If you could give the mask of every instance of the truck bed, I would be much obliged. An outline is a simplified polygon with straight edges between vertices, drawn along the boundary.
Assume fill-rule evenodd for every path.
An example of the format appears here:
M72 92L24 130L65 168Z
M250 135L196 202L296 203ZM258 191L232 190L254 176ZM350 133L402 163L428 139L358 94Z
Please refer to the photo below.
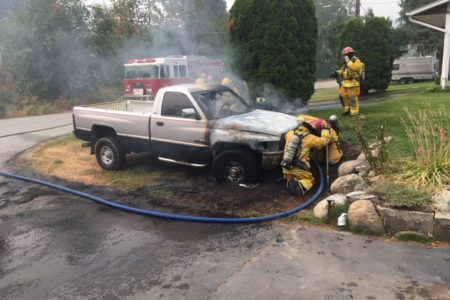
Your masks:
M116 101L82 106L77 106L73 108L75 129L77 136L89 137L90 140L91 131L97 126L101 126L113 129L118 136L125 137L131 137L141 139L148 140L150 136L149 129L149 121L153 112L154 101L129 100L122 98Z

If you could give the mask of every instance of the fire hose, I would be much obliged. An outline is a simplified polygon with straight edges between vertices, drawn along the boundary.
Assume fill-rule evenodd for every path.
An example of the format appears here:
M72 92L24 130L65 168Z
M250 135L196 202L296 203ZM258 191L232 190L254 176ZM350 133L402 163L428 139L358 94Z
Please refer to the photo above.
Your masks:
M124 205L114 202L106 200L100 197L46 181L5 172L0 172L0 176L6 177L33 183L48 187L70 194L84 198L110 207L137 214L148 216L175 220L180 221L186 221L212 223L253 223L273 220L286 217L296 213L308 207L320 197L324 190L325 186L324 176L317 162L313 161L314 164L319 174L319 185L318 189L310 199L304 203L290 210L276 214L258 217L227 218L205 217L195 216L179 215L149 210L141 209Z

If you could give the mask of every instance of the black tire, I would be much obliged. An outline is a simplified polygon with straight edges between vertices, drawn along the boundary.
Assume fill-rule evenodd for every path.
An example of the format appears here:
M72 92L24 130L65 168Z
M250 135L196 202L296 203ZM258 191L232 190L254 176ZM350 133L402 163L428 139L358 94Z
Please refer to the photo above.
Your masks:
M243 182L253 183L257 182L259 176L260 166L255 156L244 150L228 150L217 155L214 160L212 168L213 169L213 173L217 181L222 182L244 183Z
M103 169L108 170L118 170L122 168L125 164L126 158L126 154L120 147L117 141L114 137L106 136L108 137L103 137L97 140L94 150L97 162Z
M413 78L409 78L407 81L408 84L413 84L414 83L414 79Z
M399 81L400 86L401 85L406 84L406 79L405 78L401 78Z

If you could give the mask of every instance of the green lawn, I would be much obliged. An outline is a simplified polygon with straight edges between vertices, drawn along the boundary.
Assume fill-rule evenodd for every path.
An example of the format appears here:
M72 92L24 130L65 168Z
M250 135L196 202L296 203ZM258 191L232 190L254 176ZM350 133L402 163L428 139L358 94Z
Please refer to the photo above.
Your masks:
M386 135L391 135L394 139L391 148L393 157L405 157L413 155L413 151L400 120L408 118L404 108L408 108L412 113L421 108L442 106L446 107L447 113L446 117L447 121L447 125L450 124L450 92L428 93L425 89L431 84L420 84L406 85L398 85L390 87L390 92L398 92L408 94L401 97L374 104L361 104L361 114L363 127L365 128L369 140L375 140L376 128L380 125L386 126ZM342 109L331 109L311 112L312 115L324 118L328 118L332 114L337 114L340 118L343 130L342 138L356 144L358 144L354 130L352 118L346 117L340 117ZM447 133L450 132L450 128L446 128Z
M370 93L368 97L377 97L381 95L403 94L406 93L408 94L411 93L421 92L432 86L434 84L431 82L425 82L421 83L417 83L405 85L395 84L391 84L385 92L381 94L374 93ZM315 92L309 101L309 103L328 101L334 101L338 100L338 88L331 88L327 89L319 89L315 91Z
M315 92L309 101L309 103L315 102L319 102L328 101L338 100L338 88L329 88L327 89L319 89L315 91Z

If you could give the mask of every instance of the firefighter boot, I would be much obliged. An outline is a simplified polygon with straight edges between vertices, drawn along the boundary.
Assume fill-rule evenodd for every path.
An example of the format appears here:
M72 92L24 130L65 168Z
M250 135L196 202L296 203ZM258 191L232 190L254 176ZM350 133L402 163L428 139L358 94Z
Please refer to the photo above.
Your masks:
M297 181L294 179L289 179L287 183L287 187L289 191L292 195L299 196L304 196L306 192L302 185Z

